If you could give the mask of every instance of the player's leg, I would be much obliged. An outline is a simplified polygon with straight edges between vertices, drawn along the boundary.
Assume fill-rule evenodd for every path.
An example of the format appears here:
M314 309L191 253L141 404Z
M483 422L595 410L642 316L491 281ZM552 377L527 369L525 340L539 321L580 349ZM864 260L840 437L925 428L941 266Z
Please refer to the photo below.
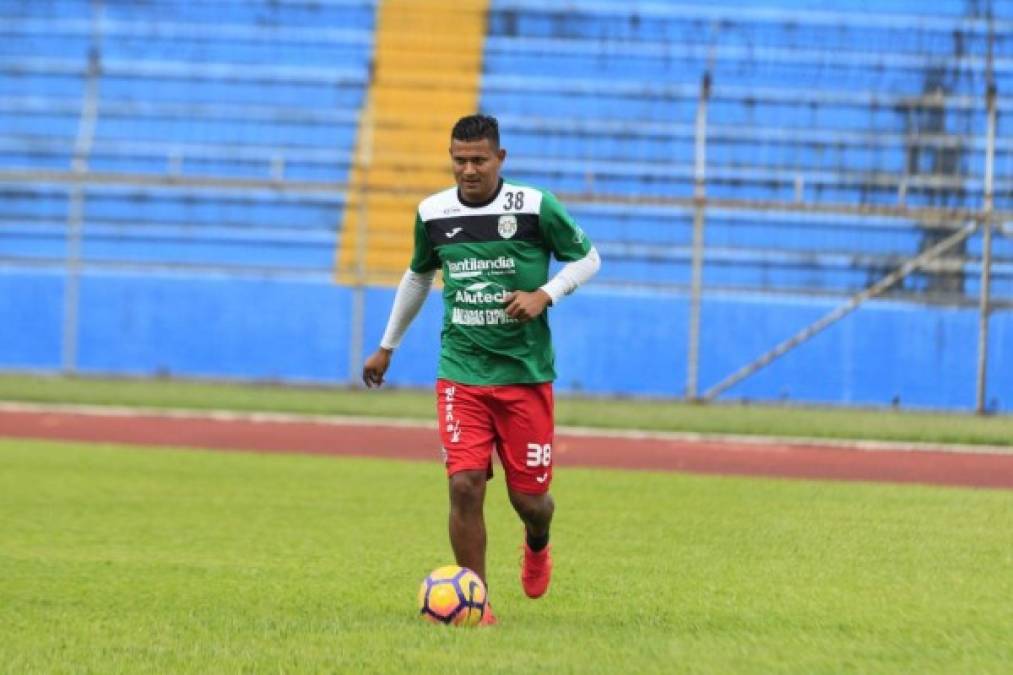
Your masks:
M537 598L546 592L551 576L552 562L549 544L550 528L556 504L548 491L552 478L552 446L554 433L552 388L550 383L497 388L494 420L500 443L500 455L506 477L510 502L523 523L525 531L524 560L521 576L522 585L528 597Z
M539 551L545 548L548 543L549 531L555 508L554 500L549 492L538 494L530 494L511 489L507 489L511 504L525 526L526 542L532 549Z
M529 598L539 598L547 592L551 577L552 565L551 548L549 544L549 533L555 506L554 501L548 492L541 494L529 494L509 489L511 503L525 525L525 540L523 546L524 553L521 574L522 589Z
M438 380L436 384L438 423L449 482L449 534L452 548L458 565L472 569L485 582L486 533L483 510L487 478L495 439L491 423L491 416L476 388L444 380Z
M469 470L455 473L449 479L450 502L449 525L450 540L457 564L472 570L485 582L486 578L485 562L487 537L483 510L486 487L487 475L485 470Z

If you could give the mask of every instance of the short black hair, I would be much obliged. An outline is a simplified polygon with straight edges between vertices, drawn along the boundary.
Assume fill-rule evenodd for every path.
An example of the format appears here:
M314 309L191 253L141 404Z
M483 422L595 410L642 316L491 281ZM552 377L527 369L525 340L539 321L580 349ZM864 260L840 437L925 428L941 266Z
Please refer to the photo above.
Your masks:
M465 141L479 141L483 139L489 139L490 143L494 148L498 148L500 143L499 126L497 119L489 115L475 114L461 117L454 126L451 135L452 140Z

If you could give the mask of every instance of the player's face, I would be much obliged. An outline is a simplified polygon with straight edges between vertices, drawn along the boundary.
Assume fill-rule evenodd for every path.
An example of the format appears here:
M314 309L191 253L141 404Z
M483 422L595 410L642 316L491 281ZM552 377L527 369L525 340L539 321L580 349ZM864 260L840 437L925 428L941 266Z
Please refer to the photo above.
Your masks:
M500 167L506 155L506 150L493 146L489 139L482 139L475 141L464 141L452 139L450 150L455 180L463 200L470 202L482 202L491 197L498 186Z

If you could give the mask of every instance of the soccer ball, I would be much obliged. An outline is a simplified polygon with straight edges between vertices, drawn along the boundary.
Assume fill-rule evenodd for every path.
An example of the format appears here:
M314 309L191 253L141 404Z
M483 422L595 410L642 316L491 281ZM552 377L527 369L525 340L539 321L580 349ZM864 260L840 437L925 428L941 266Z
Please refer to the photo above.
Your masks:
M476 626L484 616L487 605L486 589L483 582L472 570L454 565L449 565L435 569L423 580L418 593L419 616L424 620L434 623L459 626Z

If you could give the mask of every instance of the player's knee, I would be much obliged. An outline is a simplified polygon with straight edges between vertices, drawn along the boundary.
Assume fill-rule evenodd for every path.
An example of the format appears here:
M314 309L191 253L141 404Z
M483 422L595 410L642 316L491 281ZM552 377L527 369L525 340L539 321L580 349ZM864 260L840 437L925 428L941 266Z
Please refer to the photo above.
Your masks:
M549 493L537 495L526 494L517 492L510 492L510 500L515 510L525 522L541 525L549 524L554 513L554 501Z
M486 476L483 472L462 471L450 477L450 498L452 507L461 510L472 510L481 508L484 500Z

